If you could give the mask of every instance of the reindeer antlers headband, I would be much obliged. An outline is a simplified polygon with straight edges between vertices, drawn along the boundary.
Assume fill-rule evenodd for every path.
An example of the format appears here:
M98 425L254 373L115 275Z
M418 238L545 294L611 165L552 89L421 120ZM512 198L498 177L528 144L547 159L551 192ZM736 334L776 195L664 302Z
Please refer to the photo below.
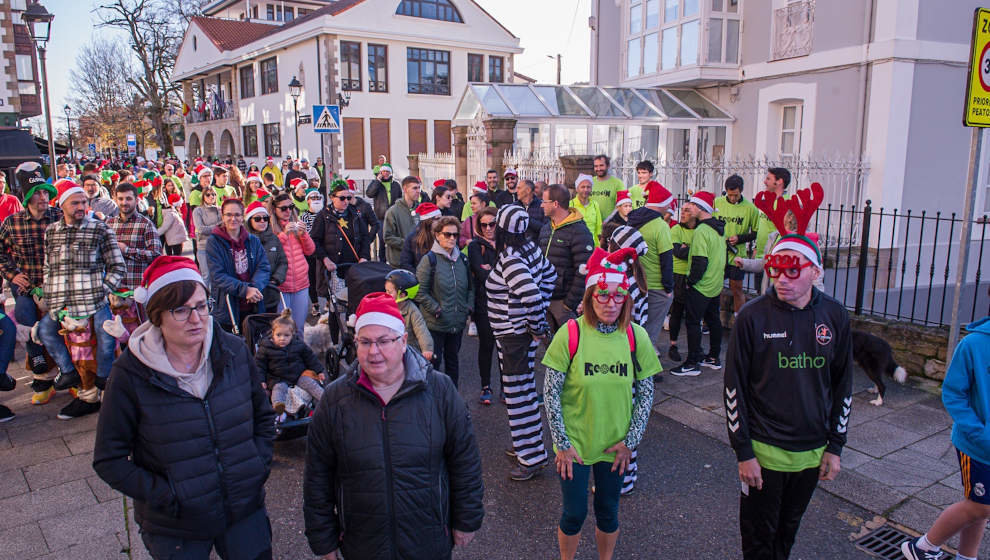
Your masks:
M807 237L808 226L813 216L823 201L825 192L819 182L815 182L807 189L800 189L790 199L778 198L776 194L768 191L762 191L755 197L754 204L767 215L780 233L781 237L767 257L769 260L777 252L783 250L791 250L798 251L821 268L822 262L819 248L816 243ZM785 218L788 211L793 212L797 222L797 232L790 232L785 225Z

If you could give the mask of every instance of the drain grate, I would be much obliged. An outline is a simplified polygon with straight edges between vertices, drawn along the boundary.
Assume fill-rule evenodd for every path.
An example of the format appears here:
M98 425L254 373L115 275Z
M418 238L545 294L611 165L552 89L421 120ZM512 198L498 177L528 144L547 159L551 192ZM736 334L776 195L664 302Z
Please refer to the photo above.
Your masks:
M901 543L912 538L910 535L899 529L888 525L884 525L855 541L856 547L870 554L886 560L903 560L903 556L900 550Z

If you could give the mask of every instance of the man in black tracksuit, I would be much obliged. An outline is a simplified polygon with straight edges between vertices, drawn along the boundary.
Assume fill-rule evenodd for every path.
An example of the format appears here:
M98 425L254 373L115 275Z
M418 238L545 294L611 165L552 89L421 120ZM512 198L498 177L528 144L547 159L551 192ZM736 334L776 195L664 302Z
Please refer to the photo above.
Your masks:
M731 335L726 361L723 393L729 439L739 462L739 474L742 485L739 516L744 559L787 559L802 517L819 480L833 480L840 470L839 456L845 441L851 403L852 355L848 313L841 304L811 286L822 270L796 251L782 250L782 254L794 256L806 267L788 269L796 278L781 274L775 280L775 287L741 308Z

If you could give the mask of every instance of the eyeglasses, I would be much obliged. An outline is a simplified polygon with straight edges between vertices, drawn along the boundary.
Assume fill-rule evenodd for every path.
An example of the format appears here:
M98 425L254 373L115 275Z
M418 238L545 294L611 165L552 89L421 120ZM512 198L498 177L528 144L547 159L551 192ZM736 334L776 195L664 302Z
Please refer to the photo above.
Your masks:
M194 310L198 314L200 318L204 318L208 317L213 308L212 299L194 306L180 306L168 311L177 322L187 322Z
M202 195L204 197L216 197L216 193L214 192L207 192Z
M291 205L277 206L276 208L277 210L282 211L289 211L292 207L293 205L289 204Z
M607 304L610 300L618 305L622 305L628 296L625 294L618 292L610 293L606 291L604 292L599 291L595 293L594 298L599 304Z
M773 266L769 263L765 264L764 268L768 276L775 279L783 275L790 279L796 279L800 277L801 272L803 269L814 265L811 261L788 267Z
M458 234L458 232L450 232L442 231L437 234L440 236L442 236L448 239L455 238Z
M236 214L228 213L223 213L223 217L230 218L243 218L243 214L241 213Z
M372 340L361 338L356 338L356 343L359 349L370 351L373 347L377 347L379 350L383 350L403 337L401 335L393 338L381 338L376 340Z
M334 197L336 198L343 201L348 201L352 200L353 197L351 196L337 196L339 197Z
M271 219L267 216L256 216L251 218L252 221L257 222L267 222Z
M495 221L490 221L492 222L480 222L479 226L482 228L495 228L496 226Z

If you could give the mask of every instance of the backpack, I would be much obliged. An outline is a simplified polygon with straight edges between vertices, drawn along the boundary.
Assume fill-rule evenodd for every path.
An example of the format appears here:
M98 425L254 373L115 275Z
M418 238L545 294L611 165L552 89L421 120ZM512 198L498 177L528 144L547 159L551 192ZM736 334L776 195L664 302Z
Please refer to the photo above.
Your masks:
M571 319L567 321L568 335L568 345L569 356L572 362L579 346L580 332L579 326L576 319ZM626 332L630 350L630 354L634 370L634 376L638 374L641 370L636 354L636 341L634 332L631 324L627 326Z

